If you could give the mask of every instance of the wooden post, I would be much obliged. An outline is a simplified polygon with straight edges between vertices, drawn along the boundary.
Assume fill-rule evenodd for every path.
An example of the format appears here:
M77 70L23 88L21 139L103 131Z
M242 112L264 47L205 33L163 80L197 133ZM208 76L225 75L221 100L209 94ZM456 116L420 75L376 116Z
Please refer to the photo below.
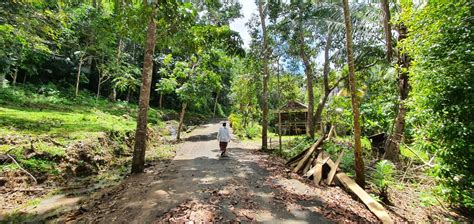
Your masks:
M280 109L278 113L279 119L279 149L281 152L282 148L282 136L281 138L282 134L281 121L281 112Z

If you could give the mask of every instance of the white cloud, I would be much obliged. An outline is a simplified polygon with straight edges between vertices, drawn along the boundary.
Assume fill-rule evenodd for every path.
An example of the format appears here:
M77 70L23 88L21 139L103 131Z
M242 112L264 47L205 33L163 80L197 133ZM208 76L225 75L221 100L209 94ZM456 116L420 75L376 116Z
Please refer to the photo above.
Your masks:
M248 48L250 43L251 39L248 28L245 24L249 21L252 15L253 14L257 13L257 7L254 1L255 0L239 0L242 6L241 12L243 16L242 18L237 19L230 23L230 28L235 31L239 32L239 33L243 40L245 49L246 48Z

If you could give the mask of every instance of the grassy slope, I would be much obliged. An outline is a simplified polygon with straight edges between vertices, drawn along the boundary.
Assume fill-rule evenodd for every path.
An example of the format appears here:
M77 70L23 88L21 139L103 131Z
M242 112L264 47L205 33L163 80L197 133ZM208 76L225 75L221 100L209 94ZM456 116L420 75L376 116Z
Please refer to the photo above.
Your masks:
M96 139L103 134L112 132L121 133L133 132L136 126L135 117L138 106L124 102L115 103L102 99L96 100L93 96L83 92L78 98L67 97L67 93L58 91L50 87L39 89L34 87L20 88L14 88L0 89L0 140L5 141L0 146L0 154L14 147L21 148L27 148L25 141L31 139L50 139L64 146L78 141ZM53 144L47 144L43 141L36 141L34 150L46 152L51 155L64 155L66 148ZM54 168L50 161L38 161L19 158L20 162L33 169L38 168ZM149 122L162 127L162 123L159 118L163 113L171 111L159 111L151 109L149 115ZM0 165L0 170L16 168L12 163L7 165ZM22 144L15 144L18 138ZM19 156L22 151L15 150Z

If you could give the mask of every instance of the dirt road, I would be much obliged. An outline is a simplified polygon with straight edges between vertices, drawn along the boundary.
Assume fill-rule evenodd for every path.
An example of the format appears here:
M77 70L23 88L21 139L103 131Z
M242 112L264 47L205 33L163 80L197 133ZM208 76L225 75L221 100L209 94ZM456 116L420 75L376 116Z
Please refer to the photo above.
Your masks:
M375 221L369 212L367 219L351 212L342 219L326 219L331 213L340 214L329 205L324 203L320 196L321 191L292 178L272 177L271 173L278 168L268 163L262 165L262 158L267 156L252 149L248 149L242 144L234 141L229 144L229 158L220 159L216 135L219 127L219 123L212 123L201 127L190 133L183 143L177 145L176 157L168 164L149 167L144 174L132 176L116 187L103 192L94 199L83 205L80 210L63 218L63 221L105 223L146 223L195 221L200 222L233 222L298 223L324 223L338 220ZM366 210L353 200L358 210ZM339 207L336 202L332 207Z

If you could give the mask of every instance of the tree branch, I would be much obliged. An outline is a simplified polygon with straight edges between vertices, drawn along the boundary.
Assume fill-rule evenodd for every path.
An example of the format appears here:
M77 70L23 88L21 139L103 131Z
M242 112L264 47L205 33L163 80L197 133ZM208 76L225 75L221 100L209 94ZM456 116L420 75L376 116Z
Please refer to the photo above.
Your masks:
M344 76L337 80L335 84L330 88L329 87L329 92L330 92L336 88L340 82L348 77L347 75L345 76Z
M375 65L378 61L379 60L375 60L373 63L366 65L362 67L357 68L357 70L364 70L369 68Z
M35 184L38 184L37 179L30 173L19 165L19 164L10 154L6 154L20 169L21 170L27 174L34 180Z
M434 160L435 156L434 156L427 162L419 155L415 152L409 147L405 144L404 143L405 148L406 148L418 157L424 164L425 165L431 167L429 168L433 168L434 166L434 165L430 163Z

